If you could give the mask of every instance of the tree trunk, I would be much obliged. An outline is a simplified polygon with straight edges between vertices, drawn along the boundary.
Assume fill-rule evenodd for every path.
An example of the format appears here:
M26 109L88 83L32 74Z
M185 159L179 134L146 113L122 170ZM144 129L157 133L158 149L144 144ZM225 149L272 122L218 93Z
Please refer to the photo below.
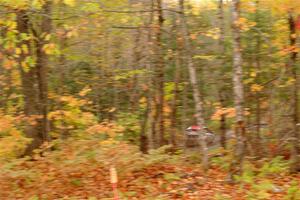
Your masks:
M26 58L33 55L26 54L23 50L18 59L18 61L21 77L22 86L22 90L24 101L24 113L26 117L30 120L36 119L36 116L39 114L37 104L37 99L36 76L36 67L30 67L27 69L25 69L25 62ZM28 122L24 131L26 136L33 139L32 140L25 150L24 155L31 155L34 149L38 148L43 142L43 139L37 125L34 125ZM17 29L20 34L24 34L29 35L29 21L28 14L24 10L17 12ZM30 41L26 40L21 40L18 45L20 49L25 44L29 50L28 54L33 52L30 51Z
M172 24L172 33L174 33L174 37L171 41L175 43L176 44L176 48L175 50L176 52L174 60L175 61L174 78L174 84L173 97L171 105L172 109L170 119L171 123L170 134L170 139L169 143L172 144L174 150L177 146L177 142L176 135L178 129L177 118L177 109L178 105L177 104L179 97L180 92L179 89L179 85L181 77L180 69L182 65L181 53L182 51L182 44L178 41L178 37L180 37L181 36L175 33L179 32L177 28L177 14L173 15Z
M133 33L134 39L135 37L134 41L133 54L134 52L133 58L134 56L133 60L134 62L132 63L133 69L133 70L137 70L140 69L140 63L142 55L141 54L142 52L140 48L141 44L141 29L138 29ZM138 109L138 103L137 99L139 99L140 98L139 93L139 87L138 89L139 83L139 79L138 75L134 75L132 79L132 90L130 93L131 111L131 112L135 113Z
M151 64L150 60L151 60L153 56L151 52L152 52L152 30L151 28L147 30L146 43L146 54L147 60L145 64L147 69L149 73L147 73L146 81L145 81L148 86L146 90L145 89L146 97L146 108L144 112L142 121L141 122L140 143L140 149L143 153L147 153L150 145L151 148L151 146L153 147L155 142L155 138L149 136L149 134L147 138L147 125L151 123L149 123L151 117L151 113L152 109L151 100L153 92L150 86L152 85L151 68ZM150 12L149 20L150 21L146 23L146 25L151 26L153 23L154 13ZM153 0L151 0L151 4L150 6L151 10L153 10L154 4Z
M240 28L238 22L240 18L240 0L233 0L233 10L232 14L233 20L232 28L233 34L233 74L234 96L234 100L236 115L236 123L235 132L237 139L237 143L236 145L234 158L230 166L229 173L229 181L233 181L233 176L237 174L241 174L243 165L244 154L245 150L245 135L244 110L244 96L243 79L242 58L241 49L240 32Z
M217 81L218 87L219 92L218 92L220 104L221 104L221 108L225 108L224 85L223 83L225 82L223 74L220 74L221 70L224 66L225 64L224 60L225 50L225 43L224 45L225 39L225 35L224 16L224 5L223 0L219 0L218 8L219 10L219 14L218 12L219 18L219 27L220 31L219 48L220 65L220 69L217 69L218 73ZM226 115L222 113L220 120L220 144L225 150L226 148Z
M263 147L261 144L261 108L260 103L261 105L260 98L261 100L261 95L259 91L257 91L255 95L256 103L256 113L255 111L256 119L256 133L254 141L255 143L253 146L257 156L261 158L265 152L264 151ZM255 60L257 72L257 80L260 84L260 79L261 61L261 55L260 57L261 49L261 38L260 33L257 33L256 40L256 53ZM256 23L259 24L259 0L256 0L256 14L255 19L256 17Z
M174 89L172 103L172 108L171 121L171 125L170 142L175 149L177 145L176 139L177 125L177 102L179 94L179 90L180 72L181 63L180 52L178 48L175 60L175 67L174 84Z
M182 28L182 32L184 40L184 48L187 60L190 82L192 87L194 103L195 103L195 108L196 114L195 112L196 117L197 125L201 127L199 140L202 150L202 164L204 171L208 170L209 165L208 156L208 151L207 146L204 135L205 130L204 129L205 125L205 121L203 115L203 103L201 99L201 94L200 94L195 65L194 66L192 47L188 31L187 23L185 18L184 9L184 0L179 0L180 14L181 12L180 19L180 20Z
M290 63L289 67L291 68L292 75L295 81L294 82L292 93L293 98L292 102L293 114L292 112L293 122L293 129L291 133L291 159L290 157L291 163L291 172L296 172L300 170L299 146L299 118L298 114L299 110L298 93L298 88L299 80L297 74L297 66L296 62L297 58L297 51L291 51L290 56ZM292 49L296 48L296 36L295 21L292 12L289 12L288 20L290 33L290 45Z
M147 134L147 127L149 115L150 114L151 104L149 95L145 98L147 98L146 103L146 107L143 116L142 115L143 119L141 122L140 142L140 151L147 154L149 146L149 142L146 132ZM148 91L149 93L149 90Z
M156 65L157 85L157 108L158 128L158 132L159 136L158 140L159 142L159 146L162 146L166 144L164 125L164 95L164 72L165 74L164 67L165 64L164 61L162 35L162 31L164 20L163 15L162 4L162 0L156 0L157 4L157 9L158 19L156 31L156 44L157 52L156 50L157 56Z
M42 7L44 14L41 21L41 33L37 36L38 40L36 44L36 53L37 59L36 63L38 87L39 94L38 97L38 103L40 115L42 115L42 119L40 121L40 127L42 135L43 140L45 141L49 141L49 137L48 132L49 132L48 113L48 85L47 81L48 73L48 56L45 52L43 48L46 43L46 41L41 36L46 34L47 35L51 33L51 18L50 18L52 10L52 5L51 1L46 1Z

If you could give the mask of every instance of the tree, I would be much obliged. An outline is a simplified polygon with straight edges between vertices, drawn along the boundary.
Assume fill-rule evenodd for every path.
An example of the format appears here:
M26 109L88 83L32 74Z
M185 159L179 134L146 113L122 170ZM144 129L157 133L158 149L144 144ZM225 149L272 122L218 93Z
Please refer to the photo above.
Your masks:
M299 138L300 140L299 133L299 102L298 98L299 88L299 79L297 74L298 68L296 63L297 59L298 51L294 50L296 49L296 42L297 38L296 29L296 25L292 10L288 12L288 22L290 34L289 33L290 45L291 48L289 65L290 69L292 78L293 76L294 82L292 90L292 107L293 109L292 114L293 124L293 128L291 132L291 170L292 172L296 172L300 170L300 159Z
M52 1L47 1L42 5L41 12L43 13L41 21L34 21L29 16L29 11L22 7L16 14L17 16L17 28L19 36L19 41L18 48L21 49L21 53L18 59L22 82L22 88L24 100L24 112L28 119L32 119L37 121L37 125L32 125L28 124L25 130L26 135L33 139L26 149L25 155L29 155L32 154L33 150L41 146L45 141L49 141L48 128L49 130L48 117L48 99L47 95L48 91L47 81L48 71L47 73L48 56L46 52L45 47L47 44L46 38L50 36L51 26L51 13ZM35 36L35 40L30 40L31 36ZM35 65L32 64L35 57L36 59ZM36 29L36 23L39 25Z
M236 122L235 133L237 138L237 142L234 157L230 167L229 176L229 180L233 180L233 176L236 174L241 174L243 165L243 161L245 152L245 134L246 134L244 118L244 97L243 80L242 57L241 51L242 51L241 47L240 24L240 0L234 0L233 3L232 19L233 23L232 25L233 39L233 74L234 96L234 100L236 115Z
M37 56L36 65L37 75L38 89L39 93L38 98L39 113L42 117L41 121L39 121L41 130L42 140L47 142L50 139L48 134L49 130L48 117L48 83L47 79L48 73L47 67L48 63L48 56L45 50L45 46L48 43L45 41L45 37L51 34L51 27L52 29L51 21L52 1L47 0L42 7L42 11L44 15L42 17L40 27L41 32L39 34L37 30L33 30L34 35L37 39L36 46L36 58Z
M36 116L38 116L39 112L37 105L37 99L36 76L36 67L32 66L28 67L28 63L26 63L26 59L33 56L32 53L30 41L26 38L30 35L29 19L28 14L26 10L22 10L17 13L17 29L20 36L19 39L20 40L19 44L19 48L24 48L28 49L28 52L24 51L23 50L21 54L18 59L18 62L21 75L22 85L22 90L24 101L24 113L28 119L36 119ZM43 138L42 140L41 134L37 125L31 125L30 123L25 127L25 132L26 136L33 139L31 143L27 148L25 152L25 156L31 154L33 150L37 148L43 143Z
M218 16L220 33L219 44L219 54L221 61L220 68L224 68L224 64L225 64L224 60L225 48L225 34L224 15L224 4L223 0L219 0L218 7ZM224 103L225 103L224 86L222 83L225 79L224 80L224 75L220 73L221 69L216 70L219 72L217 79L220 81L217 81L218 87L217 85L219 91L218 91L221 107L223 110L225 106ZM220 118L220 133L221 131L220 139L220 143L223 148L226 149L226 115L222 114Z
M197 124L197 125L201 127L201 130L199 131L201 148L202 152L202 163L204 170L207 170L209 166L208 159L208 155L207 146L204 135L205 133L205 121L203 115L203 103L201 97L200 91L199 90L196 72L196 69L193 61L193 57L192 47L190 41L185 14L184 5L184 0L179 0L180 13L180 18L182 29L182 36L184 39L184 47L185 55L187 60L187 64L189 73L190 82L192 87L194 103L195 105L195 113Z
M151 104L153 91L149 86L152 85L152 77L150 73L147 77L145 82L149 85L145 90L146 96L146 107L143 115L144 115L141 123L140 144L140 149L143 153L147 153L150 145L150 141L152 144L156 141L155 139L155 135L152 135L152 137L147 136L147 125L149 124L151 111ZM147 31L146 44L147 58L148 62L147 60L145 64L147 69L149 73L150 72L152 71L152 64L150 61L153 57L151 49L153 48L152 45L152 36L153 32L151 27ZM153 10L149 16L149 20L145 24L148 26L152 26L153 22L154 14ZM150 8L152 11L154 8L154 2L155 1L151 0L150 4ZM155 133L154 129L153 131L152 129L151 133ZM151 142L150 140L151 137Z
M164 114L164 107L165 103L164 98L164 73L165 75L164 67L165 63L164 62L163 43L162 38L162 33L163 24L165 20L163 15L162 0L156 0L157 16L157 28L155 29L156 39L156 51L157 55L156 62L157 87L157 101L156 99L157 107L157 118L156 120L158 124L159 142L159 146L163 146L166 142L165 135Z

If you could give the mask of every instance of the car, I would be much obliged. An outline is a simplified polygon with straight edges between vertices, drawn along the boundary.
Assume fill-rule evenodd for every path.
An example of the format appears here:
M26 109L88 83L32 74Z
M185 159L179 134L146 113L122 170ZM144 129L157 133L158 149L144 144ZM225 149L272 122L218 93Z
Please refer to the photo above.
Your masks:
M206 127L201 128L203 127L197 125L193 125L193 126L188 127L185 131L187 137L186 141L186 145L189 147L191 147L198 146L199 144L200 135L203 134L204 134L205 139L207 144L210 145L214 143L215 141L215 134Z

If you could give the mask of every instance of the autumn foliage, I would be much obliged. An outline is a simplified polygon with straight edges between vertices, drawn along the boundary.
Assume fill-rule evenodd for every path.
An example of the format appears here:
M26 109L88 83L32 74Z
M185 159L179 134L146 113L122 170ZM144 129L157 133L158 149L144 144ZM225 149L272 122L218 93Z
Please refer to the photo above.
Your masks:
M228 200L300 200L300 136L299 65L300 4L298 0L80 0L0 0L0 199L6 200L99 199L116 199L117 193L120 199L155 200L179 199ZM115 168L117 175L112 178L111 173ZM112 185L111 179L119 181Z

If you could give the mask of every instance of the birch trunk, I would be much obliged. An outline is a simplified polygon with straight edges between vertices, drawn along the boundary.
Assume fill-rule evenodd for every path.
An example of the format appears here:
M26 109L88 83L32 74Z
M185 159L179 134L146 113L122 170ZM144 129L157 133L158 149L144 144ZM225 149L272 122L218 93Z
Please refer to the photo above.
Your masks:
M209 165L208 156L208 151L207 146L204 135L205 130L202 128L205 127L205 121L203 115L203 103L201 99L201 94L199 90L199 86L198 84L196 70L193 58L192 46L190 40L187 24L184 12L184 0L179 0L179 4L181 16L180 19L182 29L182 33L184 40L184 48L186 56L189 74L190 82L192 87L194 103L195 103L196 117L197 125L201 127L199 141L201 146L202 154L202 164L204 171L208 170Z
M240 0L233 0L233 9L232 13L233 21L232 27L233 35L233 70L234 100L236 115L236 122L235 133L237 138L237 142L234 155L234 158L230 166L229 173L229 181L233 181L233 176L237 174L241 174L243 165L244 154L245 150L245 133L244 110L244 98L243 77L242 60L241 47L240 28L238 22L240 18Z

